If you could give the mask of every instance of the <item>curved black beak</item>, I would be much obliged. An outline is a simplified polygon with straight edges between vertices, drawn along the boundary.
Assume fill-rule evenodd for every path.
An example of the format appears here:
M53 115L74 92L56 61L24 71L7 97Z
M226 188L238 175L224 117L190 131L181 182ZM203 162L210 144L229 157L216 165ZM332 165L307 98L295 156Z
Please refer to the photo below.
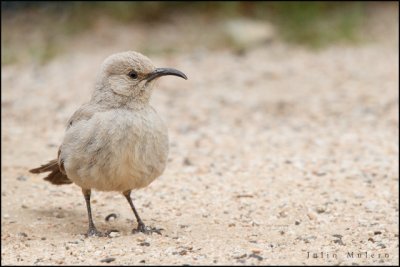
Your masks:
M159 77L167 75L172 75L180 77L186 80L187 80L187 76L185 74L178 70L171 68L156 68L153 72L149 73L145 79L149 82Z

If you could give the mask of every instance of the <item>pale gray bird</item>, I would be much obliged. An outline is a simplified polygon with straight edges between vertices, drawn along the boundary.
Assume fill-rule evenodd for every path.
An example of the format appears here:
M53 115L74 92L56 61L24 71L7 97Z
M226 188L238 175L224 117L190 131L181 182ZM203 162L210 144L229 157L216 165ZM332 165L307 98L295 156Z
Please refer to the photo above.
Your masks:
M130 204L138 223L137 229L132 230L147 233L155 232L160 233L158 229L146 227L140 218L132 202L130 195L132 190L145 187L162 174L166 166L169 146L167 128L155 110L149 103L155 79L167 75L173 75L187 79L186 75L180 71L170 68L156 68L148 58L137 52L129 51L111 55L102 64L91 100L82 106L73 114L68 123L64 139L58 151L57 159L29 171L33 173L51 172L45 180L57 185L74 183L81 187L86 202L89 224L88 236L102 236L93 223L90 202L91 189L103 191L121 191Z

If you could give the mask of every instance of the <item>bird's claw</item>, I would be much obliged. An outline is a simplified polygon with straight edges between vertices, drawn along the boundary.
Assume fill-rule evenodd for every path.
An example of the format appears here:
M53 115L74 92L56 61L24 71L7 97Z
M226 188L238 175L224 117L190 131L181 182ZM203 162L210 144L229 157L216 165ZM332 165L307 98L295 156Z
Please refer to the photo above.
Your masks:
M101 237L106 236L101 232L99 231L95 228L90 228L86 234L85 233L85 237L90 237L94 236Z
M160 235L162 235L161 231L165 229L161 228L158 228L145 226L143 223L139 223L137 228L132 230L133 235L134 234L140 232L146 234L151 234L156 233Z

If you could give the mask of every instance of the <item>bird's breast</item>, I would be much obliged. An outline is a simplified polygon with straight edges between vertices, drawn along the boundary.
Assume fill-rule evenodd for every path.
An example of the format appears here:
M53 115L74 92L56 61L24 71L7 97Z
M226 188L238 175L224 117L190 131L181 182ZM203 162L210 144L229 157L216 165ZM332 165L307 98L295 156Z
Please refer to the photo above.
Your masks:
M168 139L167 128L154 109L150 107L143 110L135 111L121 109L102 112L95 115L83 125L76 124L69 134L73 138L65 138L65 143L73 143L68 154L73 156L66 161L67 172L73 173L77 181L82 183L95 189L107 191L113 190L122 191L146 186L150 183L164 171L168 155ZM78 151L85 151L79 154Z

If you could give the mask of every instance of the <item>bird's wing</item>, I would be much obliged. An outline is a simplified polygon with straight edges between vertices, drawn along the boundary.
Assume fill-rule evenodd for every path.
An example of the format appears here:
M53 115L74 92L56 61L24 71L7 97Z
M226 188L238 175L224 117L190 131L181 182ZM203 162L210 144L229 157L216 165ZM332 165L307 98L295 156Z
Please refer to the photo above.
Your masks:
M91 118L98 110L97 110L91 105L87 103L87 104L82 105L78 110L76 110L69 120L67 125L67 129L75 123L82 120L87 120Z
M68 121L66 130L68 130L73 124L83 120L89 120L98 110L88 103L85 104L83 104L78 110L77 109ZM59 168L61 173L66 174L66 172L64 166L64 160L61 156L60 158L62 147L62 145L60 145L58 152L57 160Z

